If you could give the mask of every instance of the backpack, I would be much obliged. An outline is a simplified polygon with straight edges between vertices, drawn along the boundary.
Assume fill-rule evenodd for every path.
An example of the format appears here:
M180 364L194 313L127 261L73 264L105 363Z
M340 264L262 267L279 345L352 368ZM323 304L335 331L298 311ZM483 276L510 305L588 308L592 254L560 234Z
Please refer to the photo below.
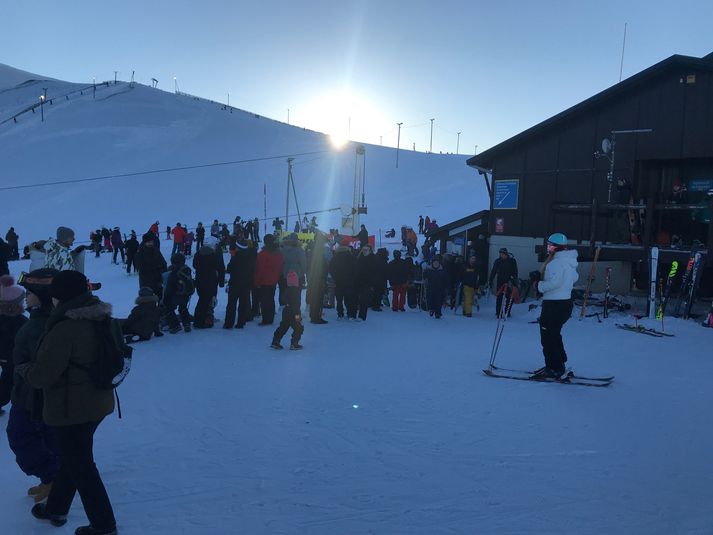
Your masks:
M176 274L177 278L175 295L183 297L189 297L195 292L195 287L190 268L183 266Z
M97 388L104 390L114 389L122 383L130 371L133 348L125 343L120 323L116 318L108 317L103 320L94 322L98 345L96 360L87 366L71 363L75 366L87 372Z

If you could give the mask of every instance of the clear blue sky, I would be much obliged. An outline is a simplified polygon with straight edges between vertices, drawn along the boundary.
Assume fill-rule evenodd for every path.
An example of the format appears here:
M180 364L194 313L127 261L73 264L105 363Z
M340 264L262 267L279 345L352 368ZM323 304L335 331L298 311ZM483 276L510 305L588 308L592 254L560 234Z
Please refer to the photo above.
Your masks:
M174 75L183 91L225 102L229 93L232 105L284 121L289 107L291 123L318 129L337 129L363 141L396 145L396 122L404 122L401 147L428 149L430 118L434 118L433 151L455 152L458 130L461 153L472 154L476 143L481 151L578 102L618 81L624 22L628 22L624 78L675 53L701 56L713 51L713 1L524 1L367 1L327 0L259 1L198 0L46 1L18 2L2 1L3 30L0 34L0 62L30 71L72 81L112 78L114 69L126 80L135 69L137 81L149 83L151 76L160 80L160 87L172 91ZM346 93L353 97L334 97Z

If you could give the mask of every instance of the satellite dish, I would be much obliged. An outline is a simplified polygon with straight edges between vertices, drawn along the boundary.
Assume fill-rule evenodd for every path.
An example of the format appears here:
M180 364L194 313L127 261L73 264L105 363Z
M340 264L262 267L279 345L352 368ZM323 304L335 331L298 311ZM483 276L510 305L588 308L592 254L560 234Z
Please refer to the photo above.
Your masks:
M611 142L608 138L604 138L602 141L601 145L602 151L604 154L609 154L611 150Z

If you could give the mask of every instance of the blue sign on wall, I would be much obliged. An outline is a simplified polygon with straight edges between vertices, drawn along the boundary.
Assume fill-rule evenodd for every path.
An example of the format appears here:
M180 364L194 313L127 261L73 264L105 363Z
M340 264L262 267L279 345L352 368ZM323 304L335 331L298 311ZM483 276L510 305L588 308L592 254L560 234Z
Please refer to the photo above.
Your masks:
M516 210L518 207L519 183L519 179L511 179L507 180L498 180L494 181L494 195L493 210Z
M688 188L689 191L701 191L706 192L713 188L713 179L693 179L689 181Z

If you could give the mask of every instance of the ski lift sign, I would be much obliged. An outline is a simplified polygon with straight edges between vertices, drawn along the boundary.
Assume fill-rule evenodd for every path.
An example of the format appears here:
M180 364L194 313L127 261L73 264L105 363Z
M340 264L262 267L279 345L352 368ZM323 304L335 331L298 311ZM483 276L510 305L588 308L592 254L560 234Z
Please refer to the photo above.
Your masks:
M494 184L494 192L493 209L498 210L518 210L519 179L510 179L508 180L496 180Z

